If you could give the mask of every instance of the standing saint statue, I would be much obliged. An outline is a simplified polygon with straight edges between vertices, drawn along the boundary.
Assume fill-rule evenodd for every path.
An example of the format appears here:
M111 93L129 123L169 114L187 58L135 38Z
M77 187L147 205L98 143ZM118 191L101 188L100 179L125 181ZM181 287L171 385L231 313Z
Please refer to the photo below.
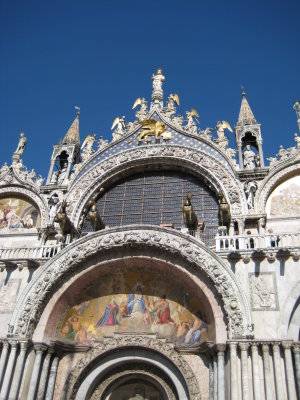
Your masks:
M246 145L246 149L243 154L244 158L244 168L249 170L253 170L256 166L255 161L255 154L251 149L250 145Z
M162 68L157 68L155 76L153 73L152 77L153 85L153 90L157 90L161 91L162 89L162 85L165 79Z
M20 134L20 137L17 148L14 154L20 155L24 152L26 145L27 140L24 133L22 131Z

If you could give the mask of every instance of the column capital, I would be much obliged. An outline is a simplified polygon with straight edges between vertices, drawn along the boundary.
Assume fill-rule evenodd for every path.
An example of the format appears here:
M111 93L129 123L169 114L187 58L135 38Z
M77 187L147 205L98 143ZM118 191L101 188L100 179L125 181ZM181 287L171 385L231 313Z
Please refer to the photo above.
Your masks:
M247 351L249 347L249 342L239 342L239 348L243 351Z
M291 349L293 342L292 340L284 340L283 342L282 340L282 345L284 350L289 349Z
M276 343L272 343L272 348L274 354L276 351L276 353L279 352L279 343L275 342Z
M42 343L34 343L34 345L33 346L35 351L38 352L43 352L47 350L48 348L48 346L46 344Z
M296 353L299 354L300 352L300 342L295 342L297 343L293 343L293 351L296 355Z
M262 348L263 352L269 352L269 343L262 343Z
M17 348L18 345L18 341L16 340L10 340L8 341L11 347L13 348Z
M7 347L7 349L9 345L9 341L5 339L2 341L2 346L5 347Z
M236 342L229 342L228 345L229 343L230 350L236 350L237 348L238 343Z
M217 343L216 346L217 352L220 353L224 353L226 349L226 344L224 343Z

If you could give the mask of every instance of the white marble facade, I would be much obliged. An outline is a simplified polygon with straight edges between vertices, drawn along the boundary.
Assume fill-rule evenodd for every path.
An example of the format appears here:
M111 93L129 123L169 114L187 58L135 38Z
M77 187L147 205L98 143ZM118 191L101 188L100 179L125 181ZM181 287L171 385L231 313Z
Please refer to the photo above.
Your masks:
M300 395L300 148L281 149L276 157L271 158L269 167L264 165L260 127L256 121L244 93L237 127L237 161L234 150L218 143L218 133L214 140L212 130L201 130L191 116L193 131L175 109L163 108L163 73L160 68L153 79L152 103L148 110L145 100L136 102L142 109L142 117L132 123L123 123L121 134L109 143L102 140L98 150L93 150L94 138L88 155L80 156L78 113L63 142L55 146L46 185L23 165L20 153L14 153L12 165L4 165L0 171L0 326L1 347L0 368L0 399L114 399L117 395L127 399L169 399L246 400L297 399ZM210 245L204 243L206 216L192 231L183 224L180 228L167 224L153 225L138 223L110 227L104 217L105 229L100 229L96 205L98 198L118 181L124 182L138 172L161 170L175 171L195 177L224 200L219 205L219 226ZM109 294L108 315L94 324L92 313L100 313L89 300L105 294L94 291L97 283L105 281L109 275L113 289ZM147 142L139 140L143 120L157 120L166 134L157 136L149 134ZM158 287L165 287L164 297L150 290L143 281L150 271L167 280ZM171 289L179 283L185 295L175 314L175 301ZM121 330L120 314L133 325L130 331ZM139 277L135 285L123 293L120 287L132 281L134 273ZM257 146L247 156L249 135L257 141ZM136 329L135 321L157 327L151 330ZM95 230L86 234L83 228L87 217ZM132 307L125 299L129 292L135 299ZM186 310L191 310L199 309L192 318ZM246 162L251 155L251 167ZM159 88L153 86L157 79ZM74 308L78 314L70 314ZM130 306L136 313L134 318Z

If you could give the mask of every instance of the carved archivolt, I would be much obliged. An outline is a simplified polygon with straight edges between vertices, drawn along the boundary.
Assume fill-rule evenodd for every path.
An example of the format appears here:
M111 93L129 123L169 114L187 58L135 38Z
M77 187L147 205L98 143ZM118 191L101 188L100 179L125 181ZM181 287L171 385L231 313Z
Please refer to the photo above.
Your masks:
M0 195L6 196L11 195L21 196L22 198L22 195L30 200L37 205L38 208L40 213L41 219L41 228L45 228L47 226L48 222L48 213L47 206L44 199L37 194L31 190L27 189L23 187L15 186L6 186L0 188Z
M136 348L149 350L158 353L173 363L180 372L183 377L188 389L190 400L200 400L201 397L196 377L188 364L181 354L175 351L173 345L165 342L154 337L150 337L145 335L117 335L119 336L107 338L103 343L99 343L87 352L79 361L69 376L66 384L65 391L67 393L66 398L72 400L75 398L78 389L84 378L95 365L98 361L111 351L120 350L128 348Z
M90 198L97 192L103 183L111 177L121 173L127 169L137 167L147 159L147 166L152 161L154 165L158 163L163 163L170 167L179 165L187 170L196 171L210 181L218 191L222 191L231 206L231 212L233 217L235 216L239 217L241 213L246 211L245 197L242 188L235 176L233 170L222 164L220 161L198 149L193 149L172 145L158 145L154 146L146 146L129 150L109 158L96 165L88 171L71 187L67 198L69 213L75 226L78 226L80 216L85 205Z
M264 213L266 205L268 198L272 192L278 185L292 177L296 175L296 174L300 174L300 159L296 160L294 159L293 161L285 162L281 165L279 164L277 168L272 171L271 174L266 177L260 186L257 192L255 197L257 204L256 206L259 213Z
M90 400L98 400L102 398L110 388L115 383L124 379L129 375L133 375L138 376L145 379L150 378L150 380L156 382L162 388L166 395L168 400L177 400L176 392L172 386L166 380L161 377L161 372L155 368L147 365L135 365L133 366L127 365L113 370L113 373L100 382L91 395Z
M232 272L221 259L201 242L189 235L173 230L151 226L136 226L113 228L90 234L71 244L37 271L32 280L20 297L11 320L10 333L21 337L31 337L38 321L50 297L57 289L57 285L71 275L86 268L86 259L106 252L106 250L124 248L128 247L141 249L150 248L154 253L158 250L173 254L184 259L186 263L192 265L195 270L204 272L211 280L216 290L220 295L228 321L228 333L230 338L248 335L251 324L250 309L246 298L236 278Z

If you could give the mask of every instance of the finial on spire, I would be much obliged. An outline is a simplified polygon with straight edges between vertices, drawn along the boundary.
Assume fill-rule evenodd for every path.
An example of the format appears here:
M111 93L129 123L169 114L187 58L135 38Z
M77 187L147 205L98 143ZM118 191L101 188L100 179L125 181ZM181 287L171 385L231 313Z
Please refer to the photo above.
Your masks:
M161 110L163 107L163 94L162 85L165 79L164 75L163 74L163 70L160 66L156 71L155 75L152 75L153 86L152 99L152 105L158 105Z
M246 93L243 85L241 85L242 95L242 97L245 97L246 95Z
M77 116L81 115L80 114L80 107L78 106L73 107L77 110Z

